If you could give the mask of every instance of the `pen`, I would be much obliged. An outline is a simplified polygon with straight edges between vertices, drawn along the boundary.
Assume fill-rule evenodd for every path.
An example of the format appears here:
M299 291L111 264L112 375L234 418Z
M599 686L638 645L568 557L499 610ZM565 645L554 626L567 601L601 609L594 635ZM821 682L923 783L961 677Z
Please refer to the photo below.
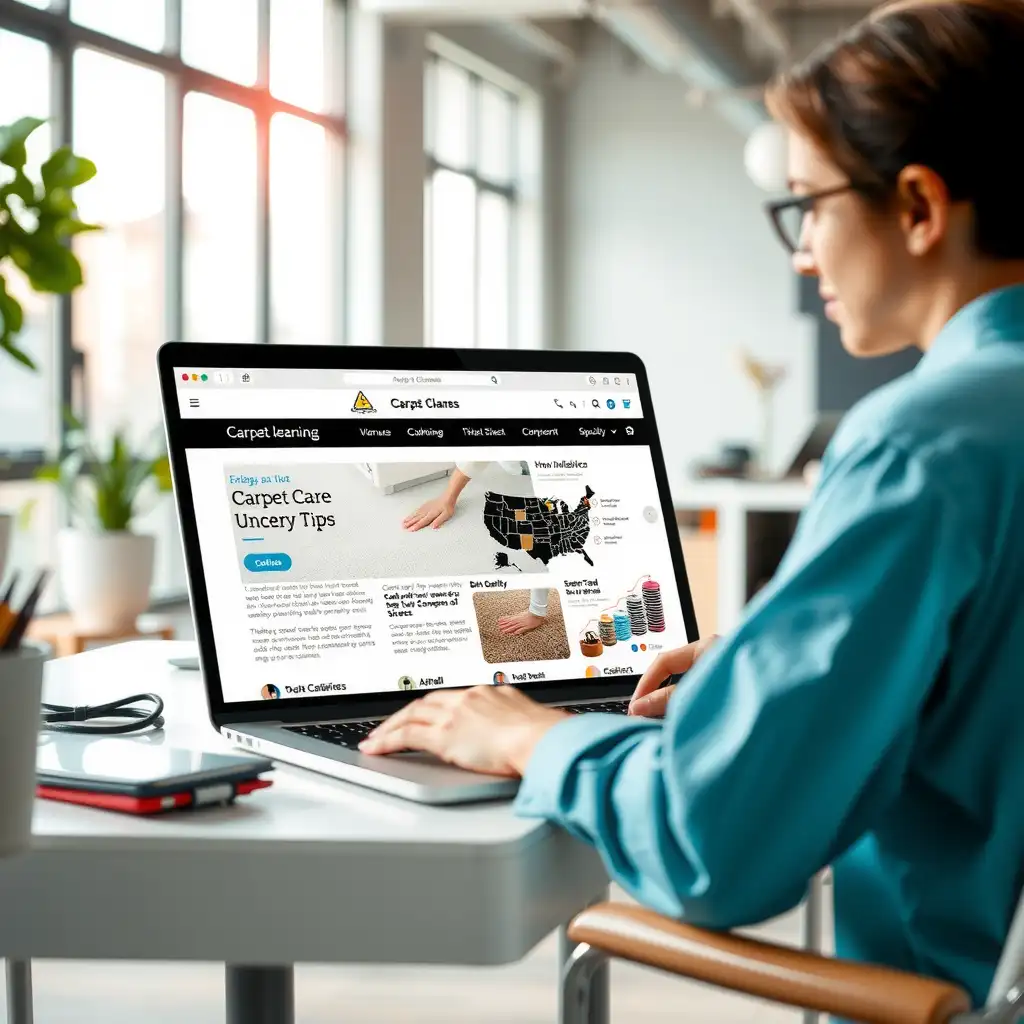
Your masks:
M13 598L15 588L19 575L19 570L14 570L7 588L2 598L0 598L0 605L9 606Z
M13 625L9 630L3 640L0 650L10 651L18 648L33 617L35 609L49 575L49 569L41 569L33 587L21 610L17 615Z
M11 610L8 603L0 603L0 652L4 649L6 640L16 621L16 616Z

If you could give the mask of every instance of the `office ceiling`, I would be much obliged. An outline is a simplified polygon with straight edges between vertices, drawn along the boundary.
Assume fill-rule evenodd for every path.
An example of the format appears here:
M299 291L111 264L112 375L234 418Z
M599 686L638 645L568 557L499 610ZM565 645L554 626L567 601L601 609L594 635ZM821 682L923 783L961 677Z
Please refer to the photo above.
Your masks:
M360 6L392 18L441 24L454 22L497 23L548 43L550 52L570 64L578 50L579 26L588 20L596 21L658 70L678 75L685 83L687 99L696 104L711 103L742 130L748 131L766 116L760 104L760 89L776 69L799 59L867 13L875 3L862 0L359 0Z

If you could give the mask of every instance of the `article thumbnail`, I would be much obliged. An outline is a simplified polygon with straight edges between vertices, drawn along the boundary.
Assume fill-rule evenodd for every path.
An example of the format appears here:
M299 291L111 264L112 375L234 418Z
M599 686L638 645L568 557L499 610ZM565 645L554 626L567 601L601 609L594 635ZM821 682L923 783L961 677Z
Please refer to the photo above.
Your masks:
M558 589L542 588L473 593L473 601L480 641L485 661L490 664L569 659L570 650Z

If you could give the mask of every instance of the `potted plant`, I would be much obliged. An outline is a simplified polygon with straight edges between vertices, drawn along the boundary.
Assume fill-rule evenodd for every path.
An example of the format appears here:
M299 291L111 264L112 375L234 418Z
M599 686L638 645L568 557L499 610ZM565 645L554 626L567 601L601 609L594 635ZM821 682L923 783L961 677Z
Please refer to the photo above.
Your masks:
M154 559L155 537L133 532L132 524L147 496L172 489L167 454L133 451L124 431L115 431L106 454L99 453L80 422L70 416L65 455L60 462L43 467L36 476L57 484L77 525L61 531L58 537L58 574L66 602L76 626L86 632L109 635L130 631L140 613L148 606Z
M95 228L80 221L71 191L94 176L95 165L61 146L42 163L38 181L26 172L27 156L26 141L43 122L35 118L24 118L0 128L0 360L17 362L31 371L35 369L32 359L16 342L23 325L23 309L8 287L10 272L17 271L35 291L66 294L82 284L82 268L68 244L74 235ZM22 643L14 649L0 652L0 857L23 850L29 845L35 781L36 743L45 648ZM0 581L2 585L12 517L0 513Z

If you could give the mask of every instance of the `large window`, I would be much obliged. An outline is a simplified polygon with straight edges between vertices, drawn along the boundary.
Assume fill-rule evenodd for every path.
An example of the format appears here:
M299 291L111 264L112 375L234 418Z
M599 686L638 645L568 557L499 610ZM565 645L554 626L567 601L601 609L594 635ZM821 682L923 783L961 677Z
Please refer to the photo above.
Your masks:
M508 347L516 343L516 283L519 254L522 168L520 159L521 107L519 94L441 56L432 55L427 64L425 133L428 159L426 194L426 336L429 344L447 347Z
M341 152L345 135L340 84L344 0L54 0L0 0L0 125L31 114L49 120L30 140L29 165L63 141L97 163L98 175L77 193L82 218L104 226L75 240L86 283L68 299L39 296L25 288L17 271L7 279L26 310L20 342L40 367L35 374L0 359L0 509L17 510L27 495L53 497L30 482L36 468L61 446L65 408L75 412L100 440L121 426L142 440L161 424L154 354L163 340L328 343L341 341L343 185ZM35 519L32 535L16 544L15 560L47 561L47 537L61 515L45 508ZM178 590L180 581L158 572L156 592ZM173 528L172 510L156 526L162 534ZM161 544L177 560L176 542Z

